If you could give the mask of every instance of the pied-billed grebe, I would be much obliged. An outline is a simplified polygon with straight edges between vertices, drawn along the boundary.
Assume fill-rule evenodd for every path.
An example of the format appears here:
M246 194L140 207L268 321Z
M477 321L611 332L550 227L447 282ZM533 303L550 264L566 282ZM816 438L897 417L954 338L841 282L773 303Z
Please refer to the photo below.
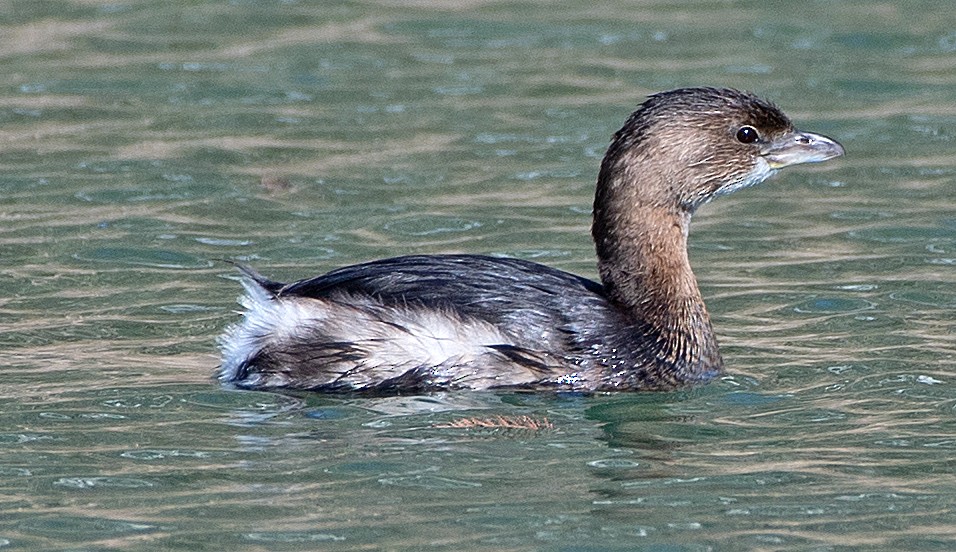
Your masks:
M731 89L687 88L651 95L614 136L600 167L594 204L592 234L596 245L601 283L524 260L474 255L405 256L345 267L317 277L288 284L271 281L244 268L243 320L229 329L220 340L223 357L218 379L245 388L391 392L508 387L597 391L670 389L711 379L723 370L713 328L688 260L686 243L691 216L699 206L720 195L759 183L784 166L831 159L845 153L841 145L825 136L795 130L789 118L775 106L753 95Z

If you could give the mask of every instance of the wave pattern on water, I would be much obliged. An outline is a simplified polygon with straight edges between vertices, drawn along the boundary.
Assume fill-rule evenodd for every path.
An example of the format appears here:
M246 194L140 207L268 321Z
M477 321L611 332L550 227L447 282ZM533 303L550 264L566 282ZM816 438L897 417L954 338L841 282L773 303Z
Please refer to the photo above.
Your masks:
M950 549L954 539L954 330L956 77L952 29L947 1L815 4L811 14L803 3L410 1L288 2L99 3L53 0L0 7L0 63L7 78L0 92L0 443L0 547L35 549L465 550ZM769 95L804 127L838 137L849 153L837 163L786 171L768 184L704 206L692 227L691 256L722 344L729 374L710 386L678 393L604 396L463 393L381 398L290 396L223 389L213 381L216 336L236 318L237 274L224 260L244 261L281 280L303 277L349 263L404 253L467 252L519 256L594 277L594 260L588 232L593 183L608 137L648 91L698 84L729 85ZM547 428L469 427L461 421L547 420Z

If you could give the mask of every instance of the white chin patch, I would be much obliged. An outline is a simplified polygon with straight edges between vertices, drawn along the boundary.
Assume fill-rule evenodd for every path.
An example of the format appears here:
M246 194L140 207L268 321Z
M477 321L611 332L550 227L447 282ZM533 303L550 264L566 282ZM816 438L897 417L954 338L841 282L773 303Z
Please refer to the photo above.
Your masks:
M715 196L726 195L737 191L741 189L756 185L764 181L777 172L763 157L758 157L756 161L756 165L753 170L738 181L720 189Z

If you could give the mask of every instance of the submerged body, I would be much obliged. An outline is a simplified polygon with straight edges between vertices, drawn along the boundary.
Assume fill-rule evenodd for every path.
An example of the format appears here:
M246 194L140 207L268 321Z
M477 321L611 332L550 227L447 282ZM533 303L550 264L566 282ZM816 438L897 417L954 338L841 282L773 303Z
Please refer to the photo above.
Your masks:
M721 372L722 363L713 329L688 260L686 238L692 213L715 196L761 182L780 167L842 156L842 146L823 136L797 131L780 109L752 95L729 89L691 88L651 95L615 135L601 166L595 200L592 233L596 243L601 283L527 261L474 255L405 256L346 267L315 278L287 284L273 282L245 268L244 318L221 337L223 359L218 378L241 387L390 392L511 387L599 391L668 389L709 380Z

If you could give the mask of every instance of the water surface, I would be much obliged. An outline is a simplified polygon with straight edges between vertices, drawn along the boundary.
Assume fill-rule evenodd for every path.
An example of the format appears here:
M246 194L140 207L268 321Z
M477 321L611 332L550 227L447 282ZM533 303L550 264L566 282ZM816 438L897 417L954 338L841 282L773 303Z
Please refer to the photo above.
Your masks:
M950 550L956 542L954 323L956 268L956 152L956 33L949 1L669 2L247 2L23 1L0 6L0 270L0 547L28 550ZM214 384L215 337L236 318L237 275L224 259L247 261L280 280L303 277L349 263L402 253L492 253L526 258L594 277L588 226L593 181L609 136L648 92L698 84L736 86L771 97L803 127L841 139L849 154L837 162L782 172L775 180L702 208L692 230L691 257L723 346L729 375L708 386L679 393L600 396L470 393L370 399L233 391ZM527 428L494 428L503 420L525 420Z

